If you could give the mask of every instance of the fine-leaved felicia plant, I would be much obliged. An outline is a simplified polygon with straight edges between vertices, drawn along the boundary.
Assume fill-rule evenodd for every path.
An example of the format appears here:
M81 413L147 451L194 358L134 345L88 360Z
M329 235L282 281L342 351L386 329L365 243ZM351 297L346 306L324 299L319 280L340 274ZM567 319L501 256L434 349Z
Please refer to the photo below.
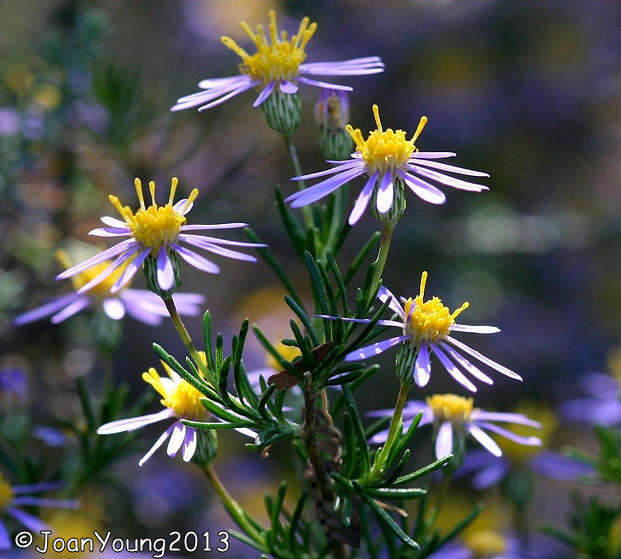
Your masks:
M391 265L390 248L405 213L424 209L432 218L448 197L476 205L489 187L489 173L469 169L467 153L460 166L447 163L456 153L423 149L428 116L393 130L374 103L372 130L350 124L350 108L358 103L357 114L369 114L369 108L359 103L349 79L382 80L384 62L361 46L359 58L316 62L309 47L322 28L303 16L296 30L279 29L275 12L269 11L267 28L242 23L244 41L222 36L222 43L240 59L236 75L204 78L199 91L179 98L165 117L189 122L208 117L194 113L176 114L192 107L202 112L248 92L273 133L282 136L293 171L280 178L274 199L257 202L278 224L306 276L292 275L293 263L280 260L247 221L247 205L228 200L226 223L208 223L191 215L205 216L210 204L184 179L173 177L166 193L147 175L114 187L108 198L116 215L100 215L101 226L80 231L83 240L94 237L98 244L73 251L67 239L57 253L65 292L14 318L15 327L48 317L56 325L80 314L87 318L92 339L110 369L103 377L103 397L92 399L90 384L79 378L78 391L85 420L62 423L58 432L39 431L39 439L52 447L70 433L80 441L80 460L57 469L25 463L0 472L0 549L9 550L20 525L37 532L55 523L43 509L76 509L85 479L105 479L111 465L132 448L142 455L133 474L138 481L159 453L192 465L206 477L212 498L219 500L230 521L225 527L244 547L244 557L273 557L279 559L485 559L552 558L541 532L529 532L526 506L535 492L534 473L574 482L619 484L620 375L595 373L585 378L585 397L566 400L559 412L565 421L596 424L601 451L597 457L574 450L562 453L547 448L559 420L553 411L537 405L502 411L481 404L493 389L506 394L528 384L529 370L514 371L504 349L520 344L494 325L477 324L477 290L467 283L460 288L474 301L453 308L433 293L444 293L432 260L410 257L403 283L410 289L402 298L384 278ZM286 334L261 329L250 315L230 334L229 322L212 314L211 286L228 280L218 264L229 258L228 273L248 274L264 268L281 282L284 297L276 302L291 316ZM280 455L292 460L297 474L264 498L265 517L243 503L244 484L228 487L217 468L218 438L227 429L253 459L275 467ZM614 506L592 501L589 522L577 515L572 534L550 525L541 529L582 553L580 557L613 559L621 557L621 518ZM318 96L314 108L318 153L330 168L304 172L293 137L307 112L300 90L308 87ZM480 490L495 486L513 509L485 524L483 506L474 501L455 507L455 482ZM116 384L112 377L112 355L122 342L150 388L142 400ZM165 347L157 341L142 348L145 329L169 320L183 345ZM21 398L19 377L0 374L0 396L13 403ZM254 337L266 354L263 368L248 367L248 340ZM364 244L347 236L360 223L376 223L379 230ZM373 383L382 384L395 400L388 410L375 401ZM123 338L122 321L128 316L140 322L140 336ZM191 335L183 317L202 315L202 335ZM453 131L438 124L434 131L451 146ZM254 109L237 99L237 118ZM347 241L357 255L351 260L341 249ZM450 385L450 393L437 393L436 382ZM41 478L35 483L16 483L26 475ZM221 134L218 139L225 150L231 135ZM363 401L376 409L359 409ZM155 436L145 428L157 424Z

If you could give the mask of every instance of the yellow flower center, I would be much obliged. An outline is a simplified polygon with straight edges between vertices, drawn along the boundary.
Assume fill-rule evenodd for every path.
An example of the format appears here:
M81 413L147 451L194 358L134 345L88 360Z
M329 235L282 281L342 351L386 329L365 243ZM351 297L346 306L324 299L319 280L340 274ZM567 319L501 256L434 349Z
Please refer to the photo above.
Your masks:
M473 398L466 398L453 394L436 394L426 398L427 405L430 407L436 420L456 422L463 422L469 419L473 409Z
M266 84L275 80L291 80L297 76L300 64L306 59L305 47L317 28L316 22L309 25L309 17L302 19L297 33L289 39L286 30L278 31L275 13L272 9L269 13L269 37L266 36L262 25L257 26L257 33L253 32L247 23L241 21L241 27L256 46L257 52L251 55L231 38L224 35L221 39L225 46L234 51L242 60L239 69L242 74L246 74L255 79L261 80Z
M391 128L384 130L381 123L378 106L374 104L372 109L377 129L369 132L368 138L365 140L360 129L354 129L349 123L346 128L356 145L356 149L363 159L370 174L378 171L384 172L402 167L417 149L415 143L425 126L428 120L425 116L421 117L417 128L411 140L407 140L405 131L399 129L395 131Z
M184 418L194 420L201 420L206 417L207 411L200 401L203 396L199 391L183 379L177 377L166 364L161 362L173 383L172 388L169 383L164 384L160 376L155 369L152 367L142 375L143 380L152 386L162 397L161 402L163 406L172 410L178 418ZM205 359L204 353L200 351L202 359Z
M539 453L550 444L554 432L558 425L558 419L550 408L545 403L523 402L518 406L516 412L525 415L531 419L541 423L541 429L525 425L513 424L506 428L519 436L528 437L535 436L542 440L541 446L535 446L523 445L503 437L502 441L503 453L510 458L513 462L522 463Z
M279 343L274 346L278 353L286 360L290 362L294 359L301 354L299 348L291 346L288 346L282 343ZM270 368L275 370L279 370L282 368L278 362L275 357L270 354L266 354L266 366Z
M10 485L4 478L0 473L0 510L4 509L4 508L10 504L13 499L14 494L12 489Z
M126 261L102 281L88 291L89 295L95 296L103 299L109 297L111 289L133 258L131 258ZM112 261L106 260L87 269L71 278L73 286L76 291L96 277L110 265ZM71 261L66 251L60 249L56 251L55 255L60 264L67 269L71 267ZM124 287L127 287L132 283L130 282Z
M79 559L87 557L93 557L87 544L82 548L79 544L82 538L91 538L97 541L94 532L97 531L101 533L102 527L96 513L82 508L80 511L61 510L56 510L44 516L44 520L52 529L54 538L61 538L68 543L64 551L59 552L49 549L43 556L58 559Z
M440 341L446 337L455 321L456 317L468 307L469 303L465 302L458 308L451 313L448 307L437 297L424 301L425 288L428 275L426 271L422 273L419 293L414 299L410 298L403 303L403 310L408 318L404 330L404 334L412 336L412 344L418 346L421 341L430 341L435 342Z
M490 557L504 553L507 548L507 543L505 537L500 533L490 530L484 530L475 532L464 537L464 542L477 559L482 559L486 557Z
M177 177L172 178L168 203L163 206L158 206L155 199L155 183L150 180L149 185L152 202L150 206L145 206L141 182L137 177L134 182L141 209L134 213L130 206L123 206L117 197L110 195L109 199L130 228L133 236L142 246L153 249L151 253L154 257L161 247L176 240L179 234L181 226L187 223L183 213L198 195L198 189L193 189L181 211L177 211L173 206L173 202L178 182Z

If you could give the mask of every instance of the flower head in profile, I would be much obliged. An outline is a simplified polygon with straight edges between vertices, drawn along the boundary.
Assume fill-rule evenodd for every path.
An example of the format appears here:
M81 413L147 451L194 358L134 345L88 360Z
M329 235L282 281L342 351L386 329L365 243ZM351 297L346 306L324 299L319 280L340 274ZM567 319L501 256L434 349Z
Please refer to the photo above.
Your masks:
M456 178L446 173L479 177L490 177L487 173L467 169L436 161L456 155L451 152L426 152L418 150L416 143L427 122L427 117L422 116L412 137L408 139L405 130L383 129L377 104L372 107L377 128L365 138L361 130L348 125L347 130L357 147L350 159L342 161L328 161L335 165L327 170L296 177L291 180L301 181L330 176L311 186L286 198L293 208L304 206L323 198L357 177L366 176L366 182L357 198L349 217L349 225L356 224L374 196L378 214L387 214L402 195L406 185L420 199L433 204L443 204L446 199L445 194L429 181L457 189L473 192L488 190L487 186Z
M201 402L202 394L175 372L166 364L161 362L167 373L168 377L161 377L153 366L142 375L143 380L153 388L162 398L160 402L165 409L159 412L129 419L115 421L104 425L99 428L97 433L101 435L108 435L133 431L158 422L171 420L171 423L139 463L140 467L147 462L158 449L168 440L167 454L173 458L182 448L182 459L188 463L194 455L197 445L197 434L195 429L182 423L180 419L189 419L195 421L203 421L207 415L207 411Z
M431 376L431 355L434 354L450 375L463 386L472 392L476 392L477 388L467 375L487 384L493 384L493 380L469 360L464 354L513 379L522 380L518 374L485 356L469 346L453 337L453 333L493 334L500 331L498 327L460 324L456 322L457 317L469 306L467 302L452 312L437 296L425 301L425 291L428 274L423 271L418 295L412 298L398 300L384 285L379 288L378 297L382 303L388 303L388 308L397 314L396 320L379 320L377 324L402 329L401 335L355 350L345 356L345 361L358 361L377 355L394 346L401 344L408 350L408 366L405 375L421 387L426 386ZM361 319L343 318L320 315L324 318L366 324L370 323L372 319Z
M290 95L298 92L298 83L326 89L352 91L352 87L320 81L309 76L355 76L379 73L383 71L384 65L379 57L374 56L341 61L327 62L305 63L307 45L317 28L317 23L311 23L308 17L303 18L296 33L290 37L286 31L278 29L275 12L270 10L267 35L261 24L255 33L246 22L242 22L240 26L255 46L256 52L250 53L231 38L226 36L222 37L222 43L240 57L239 75L222 78L204 79L198 85L203 91L180 98L171 110L176 111L198 106L200 112L222 103L235 96L255 87L260 87L260 92L254 103L255 107L260 106L276 91Z
M228 258L256 262L256 257L230 249L226 246L247 247L265 246L260 244L240 242L191 233L195 231L218 230L244 227L246 223L202 224L187 224L186 217L198 195L198 189L193 189L188 198L173 203L178 181L175 176L172 180L168 201L163 205L157 205L155 184L152 180L149 184L151 204L147 206L143 195L141 181L135 178L135 186L140 205L137 211L123 205L117 197L110 195L109 199L121 216L122 220L107 216L100 219L107 226L92 230L89 234L94 236L120 238L124 240L58 275L57 280L75 276L111 260L110 264L106 265L76 291L80 296L106 280L111 293L115 294L125 287L144 264L152 263L149 269L156 270L154 281L163 292L172 291L178 281L178 257L199 270L214 274L219 273L219 266L195 251L199 249Z
M114 320L121 320L126 314L146 324L158 325L168 313L164 304L158 296L147 290L129 288L132 278L120 289L111 294L111 290L125 271L131 260L126 261L100 282L92 286L88 291L80 293L81 288L89 283L112 265L112 261L104 260L78 273L71 278L75 292L53 298L43 305L15 318L14 325L20 325L28 323L50 316L52 323L57 324L87 308L100 307L107 316ZM196 316L200 311L200 305L204 300L203 295L191 293L178 293L172 296L181 315ZM58 260L67 269L71 268L71 262L67 253L63 250L58 250L56 254Z
M542 426L539 422L529 419L525 414L511 413L491 412L474 407L473 398L467 398L452 394L434 394L424 400L412 400L407 403L403 411L404 427L408 428L414 418L422 411L422 417L419 425L433 424L437 430L435 446L435 454L438 459L453 453L454 437L469 434L490 453L495 456L502 456L502 449L489 435L486 431L498 434L520 445L533 446L538 446L542 444L540 438L533 436L522 436L496 425L496 423L508 423L520 425L526 425L537 429ZM376 434L372 440L373 444L385 442L388 431L383 431ZM377 410L368 415L379 417L390 416L395 410Z
M609 368L612 374L596 373L589 373L581 378L580 383L585 393L584 397L569 399L563 402L559 408L564 418L570 421L610 427L621 425L621 346L612 350L608 357Z
M473 487L480 490L488 488L498 483L511 473L513 467L526 468L547 477L563 481L575 481L595 473L594 468L590 465L565 456L549 448L558 425L558 419L551 409L545 403L522 402L513 413L503 414L512 417L528 417L531 423L513 420L506 430L509 434L499 432L497 428L494 432L503 436L503 456L493 456L484 451L475 450L466 454L462 466L456 473L457 477L471 476ZM529 445L519 442L537 437L541 441L541 445Z
M21 507L31 507L76 509L78 505L77 501L60 500L41 497L35 495L54 490L60 487L60 483L52 482L25 485L11 486L5 478L0 473L0 515L6 514L27 528L30 532L37 533L49 529L45 523L31 514L24 511ZM11 538L5 525L0 518L0 550L6 550L11 548Z

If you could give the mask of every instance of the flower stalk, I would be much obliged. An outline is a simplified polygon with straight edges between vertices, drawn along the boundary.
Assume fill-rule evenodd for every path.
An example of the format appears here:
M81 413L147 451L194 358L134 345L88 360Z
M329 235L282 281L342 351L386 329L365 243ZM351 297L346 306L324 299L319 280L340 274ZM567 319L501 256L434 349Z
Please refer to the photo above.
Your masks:
M376 456L368 477L370 481L376 480L382 476L384 471L384 467L387 461L394 443L400 434L402 426L402 421L403 411L411 385L401 381L399 390L392 417L386 442L380 451Z
M288 155L290 159L293 171L295 176L302 176L302 170L298 155L296 146L291 136L283 133L283 137ZM314 226L312 212L311 208L305 206L301 208L307 229ZM298 181L298 190L302 191L306 188L305 181Z
M381 239L377 257L374 263L375 266L373 280L373 288L371 292L371 296L374 297L375 293L381 284L382 276L387 260L395 227L395 224L385 223L383 225Z

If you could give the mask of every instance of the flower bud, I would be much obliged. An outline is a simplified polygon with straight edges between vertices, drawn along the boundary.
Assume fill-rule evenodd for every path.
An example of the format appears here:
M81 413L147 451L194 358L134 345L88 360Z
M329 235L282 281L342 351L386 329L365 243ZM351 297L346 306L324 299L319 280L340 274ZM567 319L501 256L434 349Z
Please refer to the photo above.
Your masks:
M345 129L350 117L350 108L347 92L321 89L315 107L315 118L319 131L318 136L321 153L325 159L346 160L353 151L355 145L350 135Z
M270 127L276 131L286 136L292 135L298 127L301 119L302 106L300 97L298 93L292 94L286 94L276 89L261 106L263 112Z
M411 385L414 383L414 364L419 350L410 343L407 342L402 344L396 357L395 364L395 371L398 377L404 384Z
M203 467L209 464L216 457L218 449L218 443L217 432L214 430L208 430L196 429L197 439L197 447L193 459L197 463Z
M372 211L375 216L382 224L394 227L401 218L405 211L407 203L405 192L405 186L403 181L400 177L395 178L393 183L394 193L392 207L385 213L381 213L377 211L376 205L377 191L380 184L376 184L370 204Z
M171 297L174 292L181 284L181 270L178 257L175 251L170 251L168 255L172 263L174 272L174 280L172 288L169 290L163 290L159 285L157 277L157 258L151 255L144 260L143 269L146 277L147 287L149 290L163 298Z

